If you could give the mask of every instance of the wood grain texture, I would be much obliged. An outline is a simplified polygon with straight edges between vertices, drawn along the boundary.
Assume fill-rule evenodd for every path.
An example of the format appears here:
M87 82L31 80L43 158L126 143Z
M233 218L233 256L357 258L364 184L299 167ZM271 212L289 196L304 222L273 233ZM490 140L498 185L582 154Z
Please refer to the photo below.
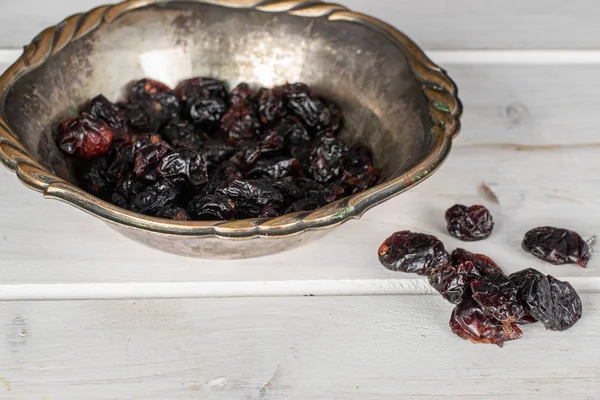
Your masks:
M553 398L592 399L600 392L600 320L597 311L600 306L600 295L583 295L584 318L569 331L561 333L546 331L539 325L525 326L522 340L506 343L503 349L490 345L473 345L454 336L447 325L452 306L437 296L405 296L322 298L232 299L59 302L3 302L0 314L0 399L170 400L197 399L291 400L296 399L483 399L544 399Z
M600 11L594 0L576 0L565 2L557 0L532 1L509 0L502 2L492 3L475 0L467 0L450 2L445 0L431 0L424 4L418 4L410 0L341 0L336 2L355 10L378 17L402 30L413 38L422 46L429 49L532 48L558 49L567 48L599 48L600 27L597 23ZM111 1L103 0L54 0L50 2L38 0L24 0L18 1L0 0L0 25L3 33L0 37L0 47L20 47L26 44L43 29L60 21L71 14L84 11Z

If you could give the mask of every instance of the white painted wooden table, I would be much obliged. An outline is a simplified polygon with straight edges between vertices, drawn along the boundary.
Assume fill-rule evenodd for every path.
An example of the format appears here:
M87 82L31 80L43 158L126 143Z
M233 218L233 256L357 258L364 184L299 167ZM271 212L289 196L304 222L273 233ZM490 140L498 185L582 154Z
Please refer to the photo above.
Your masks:
M361 221L349 222L318 243L279 255L249 261L218 262L179 258L139 246L113 232L101 222L61 204L47 201L21 186L12 174L0 169L0 399L38 400L111 399L357 399L442 398L505 399L539 398L600 399L600 257L595 257L587 268L549 266L520 251L520 239L527 229L544 223L575 228L586 236L600 233L600 116L600 77L600 8L594 0L485 2L432 0L422 5L409 0L346 0L341 3L387 20L413 37L447 68L460 87L465 107L464 129L447 164L423 185L367 213ZM492 239L465 247L494 257L508 273L529 267L572 281L584 301L584 318L566 333L547 332L541 326L527 326L522 340L507 343L504 348L471 344L454 336L446 326L452 306L433 294L423 279L387 271L378 264L376 250L380 242L395 230L412 229L439 235L451 249L461 244L444 233L443 211L455 202L487 204L493 211L498 224ZM0 69L5 68L36 33L70 13L93 7L102 1L0 0Z

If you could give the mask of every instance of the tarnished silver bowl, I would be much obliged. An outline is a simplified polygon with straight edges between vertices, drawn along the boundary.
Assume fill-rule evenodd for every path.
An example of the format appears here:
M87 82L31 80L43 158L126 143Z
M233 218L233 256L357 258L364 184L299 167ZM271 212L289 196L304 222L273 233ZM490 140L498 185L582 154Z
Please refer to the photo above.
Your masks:
M134 0L103 6L84 14L74 15L40 33L26 49L20 59L0 77L0 159L26 186L43 193L44 197L60 200L104 220L121 233L148 246L177 254L205 258L246 258L275 253L321 237L331 228L361 216L366 211L414 186L432 174L443 163L451 148L452 138L459 132L461 107L454 85L443 70L431 62L413 42L399 31L374 18L347 10L342 6L302 0L205 0L189 1ZM362 143L373 149L376 166L383 171L385 181L377 187L331 204L316 211L291 214L276 218L244 220L229 222L173 222L133 213L100 200L75 186L71 167L52 140L51 129L59 120L72 113L88 98L101 93L115 101L128 81L150 76L172 85L192 76L212 76L228 81L232 86L241 81L267 86L301 80L338 103L344 111L346 125L340 136L351 144Z

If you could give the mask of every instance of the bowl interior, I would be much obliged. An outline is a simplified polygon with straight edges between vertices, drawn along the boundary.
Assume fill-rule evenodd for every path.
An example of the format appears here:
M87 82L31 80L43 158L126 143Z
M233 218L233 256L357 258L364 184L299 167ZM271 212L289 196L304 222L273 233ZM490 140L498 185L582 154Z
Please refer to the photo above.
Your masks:
M235 9L196 2L168 2L132 10L81 38L70 43L38 67L28 72L18 79L0 105L6 120L27 148L40 162L62 178L75 183L70 162L61 154L52 137L52 127L60 120L73 113L89 98L101 93L114 101L123 97L123 89L128 82L144 77L151 77L173 85L186 78L197 76L209 76L226 80L232 87L242 81L258 86L270 86L297 81L307 82L316 91L337 102L345 113L345 123L340 136L351 144L360 143L373 149L376 164L388 179L406 172L428 153L432 142L427 101L420 85L413 75L402 50L382 33L359 24L342 21L329 22L326 17L313 18L245 9Z

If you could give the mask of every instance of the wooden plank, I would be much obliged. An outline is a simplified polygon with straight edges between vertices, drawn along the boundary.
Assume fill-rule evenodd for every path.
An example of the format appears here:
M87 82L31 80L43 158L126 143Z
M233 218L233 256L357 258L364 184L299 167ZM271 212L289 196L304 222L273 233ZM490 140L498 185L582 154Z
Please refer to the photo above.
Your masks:
M556 0L544 1L530 1L510 0L494 3L471 0L452 2L444 0L431 0L424 6L409 0L341 0L337 2L352 9L378 17L396 26L412 37L422 46L429 49L487 49L491 48L514 49L542 48L547 49L597 49L600 27L597 23L600 11L593 0L576 0L565 2ZM2 5L0 47L20 47L28 43L35 35L48 26L55 24L70 14L83 11L111 1L101 0L56 0L49 2L38 0L22 0L18 2L4 1Z
M584 318L570 330L562 333L546 331L539 325L525 326L523 339L505 344L503 349L490 345L474 345L453 336L447 324L452 307L438 296L248 299L229 299L2 303L0 314L0 399L134 399L138 400L229 399L416 399L547 398L592 399L600 392L600 319L597 311L600 307L600 295L583 295Z
M134 243L112 231L100 221L62 204L43 200L40 195L21 186L13 175L3 170L0 174L0 225L2 229L0 236L0 281L4 284L142 282L172 282L205 281L214 282L310 280L417 279L388 271L379 265L376 251L382 240L394 231L408 229L427 232L439 236L450 250L460 246L492 256L509 272L531 267L559 276L585 280L599 277L600 258L594 257L587 269L573 266L549 266L520 250L520 241L526 231L540 225L559 225L579 230L586 237L600 233L600 206L597 201L600 187L600 160L598 148L564 148L524 150L501 146L457 147L446 165L422 185L368 212L361 221L353 221L337 229L320 241L295 250L268 257L242 261L218 261L189 259L161 253ZM482 203L489 206L498 221L494 235L486 241L469 244L462 243L445 233L444 211L456 202L470 204Z

